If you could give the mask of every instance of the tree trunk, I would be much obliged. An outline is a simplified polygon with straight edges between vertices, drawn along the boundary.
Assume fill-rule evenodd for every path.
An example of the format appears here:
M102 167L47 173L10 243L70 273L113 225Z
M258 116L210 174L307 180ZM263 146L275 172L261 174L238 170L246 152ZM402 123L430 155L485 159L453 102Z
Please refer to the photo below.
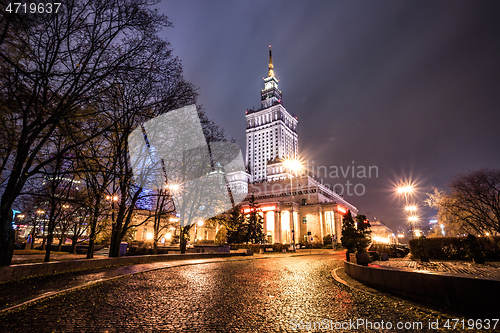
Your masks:
M115 232L115 235L112 235L112 240L110 246L109 253L109 257L119 257L120 245L121 242L117 234Z
M65 240L65 231L62 231L58 246L58 252L61 252L62 244L63 244L63 240Z
M48 262L50 261L50 257L51 247L53 240L53 234L54 233L50 232L49 233L47 236L47 242L45 256L44 262Z
M89 245L87 253L87 259L91 259L93 258L94 250L94 246L95 240L94 242L94 237L91 237L89 240Z
M77 235L75 234L71 240L72 240L72 244L70 253L75 254L76 252L76 247L78 239Z
M111 239L111 241L109 253L109 257L119 257L120 251L120 247L121 241L123 238L122 229L118 226L121 226L117 223L116 223L114 228L114 232L112 232Z
M92 259L93 257L94 250L94 246L96 234L96 229L97 219L96 217L95 224L93 221L91 227L91 232L89 236L89 243L87 253L87 259Z
M183 254L186 252L186 242L185 227L181 227L180 234L180 253Z
M153 254L155 254L156 256L157 252L157 239L155 238L153 242Z
M53 210L52 209L49 218L49 222L47 226L48 234L47 232L46 243L46 250L44 262L49 262L50 260L51 247L53 242L55 225ZM44 232L45 234L45 229Z
M15 232L12 226L12 218L13 214L11 209L11 205L3 205L0 214L0 266L8 266L11 264L14 248L14 244Z
M36 228L34 225L32 232L31 237L32 235L31 240L31 250L35 249L34 248L35 239L36 235Z

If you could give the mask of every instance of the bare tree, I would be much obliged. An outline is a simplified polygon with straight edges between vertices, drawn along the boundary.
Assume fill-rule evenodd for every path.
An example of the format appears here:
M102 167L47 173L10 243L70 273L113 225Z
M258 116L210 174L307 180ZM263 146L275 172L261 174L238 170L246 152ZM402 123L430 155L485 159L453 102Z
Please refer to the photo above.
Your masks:
M29 178L39 173L42 168L58 157L39 155L62 120L84 116L89 117L100 111L89 107L108 90L117 74L141 68L148 68L147 59L141 56L149 50L158 30L170 24L165 17L148 8L156 2L147 0L97 0L83 1L61 0L62 4L58 13L39 15L26 14L25 19L15 25L6 20L1 21L0 76L0 93L4 101L2 112L6 113L2 120L7 120L3 126L9 130L9 146L2 154L1 159L9 161L1 170L0 179L5 179L0 205L0 265L7 265L11 263L14 245L14 232L11 225L12 217L12 206ZM59 153L64 154L92 138L81 136L83 141L75 142ZM141 59L143 63L135 62L136 68L130 66L130 59Z
M439 208L440 216L445 217L452 223L458 224L460 229L472 233L482 235L500 233L500 170L489 170L485 169L465 174L461 174L454 177L450 183L450 193L446 194L436 190L430 197L429 205Z
M82 201L81 205L86 208L88 216L87 221L87 231L89 235L89 245L87 254L87 258L93 258L94 246L97 236L101 230L101 224L105 218L105 212L106 208L105 199L114 177L114 162L111 156L112 153L108 142L101 136L88 141L76 154L79 165L77 169L80 178L84 184L85 192L85 196Z
M171 197L170 191L167 187L166 189L161 189L157 191L155 209L154 213L153 228L153 248L154 254L157 254L158 241L162 238L164 230L168 229L171 225L169 217L176 210Z

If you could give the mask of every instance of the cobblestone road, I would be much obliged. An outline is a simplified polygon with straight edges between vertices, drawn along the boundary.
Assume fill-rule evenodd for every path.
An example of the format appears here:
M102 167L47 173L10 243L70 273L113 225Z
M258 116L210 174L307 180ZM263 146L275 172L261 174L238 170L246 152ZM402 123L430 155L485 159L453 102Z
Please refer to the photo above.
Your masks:
M372 296L351 289L335 281L331 276L331 270L341 265L340 256L336 258L331 254L286 257L226 262L221 262L175 267L129 276L47 299L0 316L0 331L5 332L298 332L325 331L326 325L331 328L337 323L338 332L378 331L383 332L434 332L438 330L428 329L429 321L441 320L440 325L448 316L435 312L427 311L416 308L409 303L382 296ZM356 327L349 325L349 321L364 320L379 324L379 329L365 329L367 324ZM323 329L300 330L300 322L306 329L307 323L322 321ZM398 322L406 325L407 329L397 329ZM393 329L381 329L388 326L388 322L392 323ZM422 323L421 331L418 323Z

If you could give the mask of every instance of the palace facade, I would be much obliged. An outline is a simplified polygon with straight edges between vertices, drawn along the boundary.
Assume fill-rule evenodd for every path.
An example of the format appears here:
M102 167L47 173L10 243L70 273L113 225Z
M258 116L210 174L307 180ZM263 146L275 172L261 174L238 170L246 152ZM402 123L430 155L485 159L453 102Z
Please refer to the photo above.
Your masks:
M278 81L275 76L271 48L269 47L269 57L268 74L264 81L264 87L261 91L261 108L257 110L246 110L246 159L248 184L248 195L242 203L242 210L244 214L249 212L248 202L253 194L259 204L259 209L264 218L264 227L268 243L284 243L323 242L323 236L332 235L336 241L340 243L343 214L349 209L354 217L359 210L332 189L320 183L306 170L299 171L291 169L289 165L290 161L299 161L297 125L299 120L283 106L282 92L278 88Z

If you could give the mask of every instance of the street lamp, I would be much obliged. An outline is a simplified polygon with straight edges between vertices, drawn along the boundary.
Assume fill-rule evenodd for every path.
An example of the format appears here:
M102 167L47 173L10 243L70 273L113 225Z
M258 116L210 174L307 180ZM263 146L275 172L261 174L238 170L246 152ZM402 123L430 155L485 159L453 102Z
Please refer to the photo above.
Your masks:
M302 166L299 160L295 159L286 159L283 164L288 170L290 173L290 180L291 202L291 209L292 231L292 235L293 251L295 252L296 248L295 247L295 234L296 222L294 218L293 195L293 191L292 186L293 174L291 173L295 172L296 177L298 173L302 170Z
M407 212L415 212L417 210L417 206L413 205L411 206L406 206L405 209Z
M403 193L405 194L414 192L413 191L413 186L411 185L407 185L405 186L401 186L397 188L397 192L401 194Z
M171 191L175 191L174 192L179 190L179 185L177 184L170 184L172 185L167 185L167 189L168 187Z
M119 198L117 195L109 196L110 195L106 196L106 200L110 200L111 201L112 211L112 230L114 233L115 223L115 202L117 202Z
M409 195L413 193L414 189L414 186L410 184L405 184L405 185L397 187L397 193L399 194L403 194L405 199L405 203L407 206L408 202L408 199Z

